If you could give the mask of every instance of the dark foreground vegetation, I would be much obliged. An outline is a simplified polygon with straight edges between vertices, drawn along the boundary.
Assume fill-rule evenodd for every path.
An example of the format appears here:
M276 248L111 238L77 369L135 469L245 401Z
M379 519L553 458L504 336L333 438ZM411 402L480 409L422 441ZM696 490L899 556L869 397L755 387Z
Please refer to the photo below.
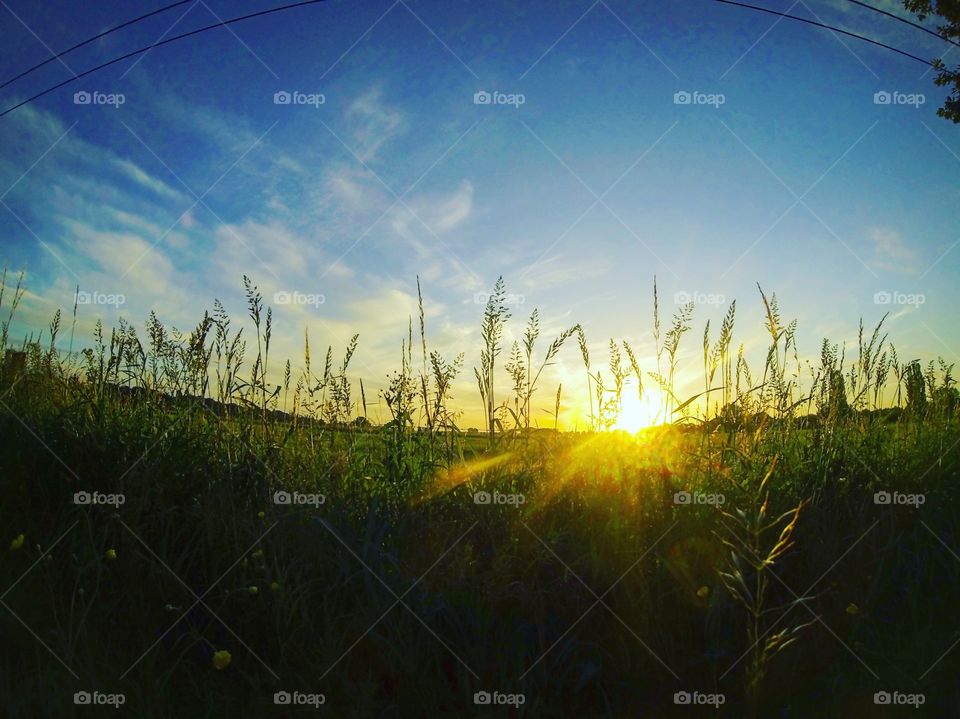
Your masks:
M356 337L339 362L329 352L322 367L285 368L283 384L267 382L272 317L248 284L255 353L248 351L219 306L188 336L169 332L152 317L143 344L129 324L98 336L82 356L59 350L59 314L42 342L26 342L7 354L0 373L0 524L7 532L0 556L0 693L3 717L436 717L528 716L533 717L813 717L956 716L960 705L960 504L957 497L960 431L951 367L899 362L878 328L847 367L828 342L803 391L791 325L782 325L775 301L767 302L771 348L759 377L731 349L733 309L715 346L704 334L705 396L717 392L717 409L697 419L671 389L678 347L691 316L685 307L659 341L665 366L645 375L671 398L674 426L654 427L636 436L610 430L625 376L639 370L630 347L613 345L607 378L592 368L581 328L573 327L545 350L544 365L577 334L594 399L595 432L534 432L530 423L538 327L505 364L516 394L494 402L492 379L505 315L494 292L484 318L485 353L476 374L492 434L460 433L448 399L463 357L448 361L422 347L422 369L415 369L413 332L404 343L402 365L383 395L394 420L372 427L347 375ZM8 287L4 315L17 292Z

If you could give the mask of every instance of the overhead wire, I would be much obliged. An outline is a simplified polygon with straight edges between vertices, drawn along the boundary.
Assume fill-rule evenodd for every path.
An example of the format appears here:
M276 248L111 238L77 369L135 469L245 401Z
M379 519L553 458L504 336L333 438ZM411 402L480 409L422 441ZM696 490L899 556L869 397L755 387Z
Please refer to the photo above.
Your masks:
M880 42L859 34L848 31L813 20L799 16L777 11L767 8L733 0L714 0L714 2L730 5L765 13L815 26L854 38L894 52L929 66L934 67L933 62L910 53L888 44Z
M179 0L179 1L127 21L101 32L55 54L42 62L38 63L0 84L1 89L54 61L62 58L66 55L74 51L108 35L179 6L197 0Z
M939 39L960 47L960 43L943 36L937 32L912 21L896 15L892 13L859 0L847 0L848 2L886 16L929 34Z
M77 74L45 89L0 112L1 118L25 105L93 73L156 48L169 44L212 30L221 28L244 21L306 6L317 4L329 0L301 0L300 2L292 3L255 12L221 21L155 42L120 56Z

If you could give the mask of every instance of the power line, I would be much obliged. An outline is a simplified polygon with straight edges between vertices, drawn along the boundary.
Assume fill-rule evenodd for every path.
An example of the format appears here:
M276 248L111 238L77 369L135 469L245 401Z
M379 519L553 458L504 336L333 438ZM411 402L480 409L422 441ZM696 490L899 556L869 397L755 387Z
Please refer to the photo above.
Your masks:
M942 35L919 24L893 14L882 9L857 0L847 0L849 2L889 17L915 28L925 32L939 39L950 43L956 46L960 47L960 43L954 41Z
M785 18L794 20L852 37L897 53L932 67L934 66L932 62L897 48L852 32L847 31L806 18L776 11L766 8L730 0L713 0L716 2L744 8L766 13Z
M328 0L303 0L299 2L275 7L222 21L153 43L96 66L41 91L0 113L1 118L27 104L95 72L158 47L172 43L207 31L224 27L243 21L323 2ZM802 17L732 0L713 0L719 3L735 6L794 20L842 34L892 51L931 67L935 66L930 61L897 48L864 36ZM101 37L147 17L188 1L181 1L120 25L97 36ZM96 39L92 38L67 50L8 81L2 87L30 72L52 61L61 55ZM888 14L876 8L857 2L857 4Z
M59 59L73 51L124 28L161 13L192 1L190 0L182 0L165 6L104 31L55 54L51 57L31 67L1 84L1 90L17 80L54 61Z
M235 23L300 7L326 2L328 0L302 0L302 1L272 8L225 20L156 42L113 59L76 75L52 86L24 100L0 113L1 118L17 109L56 90L102 69L155 48L211 30L228 26Z

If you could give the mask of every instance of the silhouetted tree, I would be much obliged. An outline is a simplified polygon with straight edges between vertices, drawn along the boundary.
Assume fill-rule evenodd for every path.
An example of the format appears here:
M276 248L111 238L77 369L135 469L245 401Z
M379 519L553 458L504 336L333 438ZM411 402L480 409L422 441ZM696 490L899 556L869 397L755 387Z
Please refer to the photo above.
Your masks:
M923 21L929 16L933 15L946 22L937 27L938 34L945 39L954 42L960 40L960 0L903 0L903 6ZM960 64L952 69L948 68L941 58L932 60L938 73L934 81L937 86L952 86L951 93L942 107L937 110L938 116L960 123Z

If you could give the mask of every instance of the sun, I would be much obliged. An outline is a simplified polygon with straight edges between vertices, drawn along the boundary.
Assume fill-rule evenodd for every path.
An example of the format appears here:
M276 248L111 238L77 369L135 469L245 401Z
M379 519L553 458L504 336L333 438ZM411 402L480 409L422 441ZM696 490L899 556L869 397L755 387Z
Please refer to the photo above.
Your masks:
M663 422L663 405L661 393L653 388L645 387L641 398L632 388L626 388L621 399L621 411L613 427L618 430L634 433L646 428Z

